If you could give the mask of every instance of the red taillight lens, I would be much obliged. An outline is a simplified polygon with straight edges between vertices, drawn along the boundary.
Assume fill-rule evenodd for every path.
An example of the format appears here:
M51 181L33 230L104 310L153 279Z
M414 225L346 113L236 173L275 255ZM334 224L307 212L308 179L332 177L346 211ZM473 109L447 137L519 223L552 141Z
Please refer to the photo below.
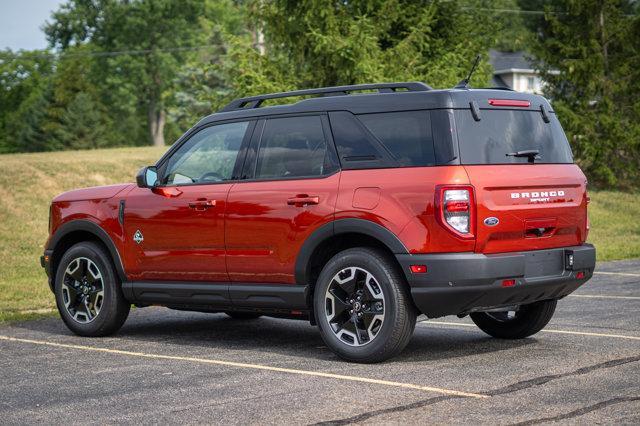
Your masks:
M440 223L459 237L467 239L474 237L473 233L475 225L475 208L473 187L466 185L444 185L436 187L436 214Z
M514 279L507 279L502 281L502 287L512 287L516 285L516 280Z
M582 271L580 271L576 273L575 277L578 279L583 279L585 277L585 273Z

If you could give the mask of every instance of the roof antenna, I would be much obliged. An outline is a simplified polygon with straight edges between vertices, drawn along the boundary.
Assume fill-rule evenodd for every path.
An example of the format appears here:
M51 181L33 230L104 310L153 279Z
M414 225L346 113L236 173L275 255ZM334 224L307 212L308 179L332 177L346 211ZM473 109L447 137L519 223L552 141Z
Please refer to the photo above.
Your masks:
M481 58L481 55L477 55L472 67L467 77L459 82L454 88L457 89L468 89L469 87L470 77L471 79L472 75L476 69L479 62Z

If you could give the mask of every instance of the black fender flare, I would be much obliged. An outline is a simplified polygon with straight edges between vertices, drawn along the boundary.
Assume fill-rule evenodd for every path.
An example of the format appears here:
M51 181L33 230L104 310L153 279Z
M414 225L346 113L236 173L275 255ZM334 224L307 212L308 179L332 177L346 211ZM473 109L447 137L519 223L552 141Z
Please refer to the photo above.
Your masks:
M364 219L348 218L333 221L321 226L317 229L306 239L301 248L296 259L294 274L296 283L300 285L307 285L307 266L313 253L318 246L328 239L341 234L354 233L358 233L367 235L381 242L394 254L410 254L405 246L396 235L386 228L374 222Z
M118 275L122 282L126 281L126 275L120 255L113 241L109 235L102 227L91 221L84 219L77 219L68 222L60 226L52 236L46 249L51 251L57 257L56 249L66 236L74 232L81 231L90 233L103 243L107 248L112 259ZM55 280L55 277L51 277L51 281Z

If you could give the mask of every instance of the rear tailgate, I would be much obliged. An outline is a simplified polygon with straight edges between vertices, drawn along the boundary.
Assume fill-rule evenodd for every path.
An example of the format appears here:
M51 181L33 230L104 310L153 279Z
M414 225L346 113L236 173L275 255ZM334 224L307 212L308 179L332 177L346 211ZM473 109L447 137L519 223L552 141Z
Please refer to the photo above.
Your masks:
M556 116L542 97L512 93L510 99L478 99L480 110L460 109L455 111L460 159L475 190L477 208L476 223L476 252L493 253L536 250L581 245L586 239L587 215L586 177L574 163L568 141Z
M520 165L464 166L475 189L477 206L476 252L495 253L533 250L580 245L586 240L586 192L584 175L576 165L562 164L550 165Z

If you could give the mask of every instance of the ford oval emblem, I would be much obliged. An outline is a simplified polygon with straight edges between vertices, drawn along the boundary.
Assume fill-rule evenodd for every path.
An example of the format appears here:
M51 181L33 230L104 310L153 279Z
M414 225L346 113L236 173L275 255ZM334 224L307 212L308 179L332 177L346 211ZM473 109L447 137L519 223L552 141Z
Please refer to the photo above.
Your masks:
M499 223L499 219L495 217L489 217L485 219L484 220L484 224L487 226L491 226L491 227L495 226Z

